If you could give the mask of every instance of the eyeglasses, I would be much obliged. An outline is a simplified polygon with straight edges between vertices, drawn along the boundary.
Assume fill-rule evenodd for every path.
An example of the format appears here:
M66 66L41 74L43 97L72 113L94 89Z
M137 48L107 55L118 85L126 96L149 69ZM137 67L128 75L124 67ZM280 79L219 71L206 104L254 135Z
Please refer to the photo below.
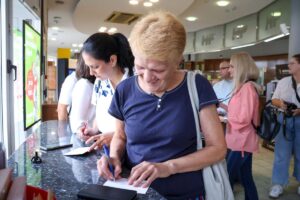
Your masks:
M288 65L293 65L298 63L293 62L289 62Z

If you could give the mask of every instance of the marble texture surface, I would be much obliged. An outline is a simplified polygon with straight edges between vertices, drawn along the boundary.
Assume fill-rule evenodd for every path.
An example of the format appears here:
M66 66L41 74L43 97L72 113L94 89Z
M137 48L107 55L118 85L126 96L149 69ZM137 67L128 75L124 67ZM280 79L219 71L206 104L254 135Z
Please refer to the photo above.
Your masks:
M34 130L30 130L31 133L26 140L11 156L8 161L8 167L13 168L14 176L26 176L28 185L39 187L46 190L50 189L54 192L57 199L77 199L77 192L88 184L102 184L106 181L100 177L99 177L96 166L96 160L101 157L100 152L94 152L79 156L64 156L63 154L70 151L73 148L84 146L84 143L77 139L75 135L72 134L68 124L54 120L50 121L42 122L40 126ZM64 148L45 152L40 150L39 149L39 154L43 162L40 164L32 164L31 159L41 144L44 145L48 143L62 143L67 141L68 139L73 143L73 147ZM138 194L138 199L144 200L153 199L158 200L165 199L150 187L148 191L145 195Z

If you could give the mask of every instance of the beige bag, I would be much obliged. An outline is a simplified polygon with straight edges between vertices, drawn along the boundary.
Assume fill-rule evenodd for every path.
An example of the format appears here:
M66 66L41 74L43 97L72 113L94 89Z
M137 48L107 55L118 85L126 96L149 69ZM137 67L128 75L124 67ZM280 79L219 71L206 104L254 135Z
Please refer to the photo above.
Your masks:
M206 195L206 200L234 200L232 189L229 181L226 163L227 161L223 160L219 162L207 167L203 168L203 178ZM196 86L195 77L197 73L193 72L188 72L187 77L187 82L189 93L190 99L192 104L195 122L197 133L197 149L202 149L202 137L201 139L202 134L200 130L199 117L198 111L199 109L199 102L197 90Z

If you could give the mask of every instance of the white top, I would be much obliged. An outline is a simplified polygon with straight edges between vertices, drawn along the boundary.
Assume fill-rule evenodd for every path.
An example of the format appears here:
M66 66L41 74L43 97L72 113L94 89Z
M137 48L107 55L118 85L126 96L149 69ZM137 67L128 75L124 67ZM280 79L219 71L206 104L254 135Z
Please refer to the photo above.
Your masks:
M300 108L300 104L297 100L295 92L292 85L292 80L291 76L283 78L278 82L278 83L274 93L272 97L272 99L279 99L292 103L296 104L298 108ZM297 87L297 92L300 97L300 85L298 82Z
M73 72L71 74L66 77L62 85L59 98L59 103L62 104L66 105L70 105L72 101L72 91L74 87L76 82L77 82L76 74L77 73Z
M112 132L115 130L115 119L108 112L109 107L111 103L113 95L115 91L115 90L112 86L110 80L104 80L100 81L98 78L95 82L94 87L92 99L92 104L97 106L96 107L96 121L98 129L103 133ZM125 71L125 72L121 80L121 81L127 78L128 76L128 71Z
M232 80L221 80L213 85L213 88L220 103L222 103L226 105L228 105L228 103L232 95L232 91L234 86ZM223 113L226 114L226 111L222 108L219 107L218 110L219 113Z
M82 122L87 122L91 125L93 121L95 116L95 106L91 104L92 95L93 91L93 84L86 79L82 78L75 84L75 85L72 92L72 106L70 116L70 123L72 132L75 133L79 127L84 123Z

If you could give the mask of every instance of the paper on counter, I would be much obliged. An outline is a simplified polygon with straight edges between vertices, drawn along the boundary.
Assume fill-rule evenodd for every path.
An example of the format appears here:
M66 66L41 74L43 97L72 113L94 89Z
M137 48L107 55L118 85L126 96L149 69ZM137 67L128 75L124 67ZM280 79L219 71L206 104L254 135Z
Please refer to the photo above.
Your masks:
M131 190L137 191L137 193L143 194L147 194L146 193L148 189L148 187L146 188L139 187L135 187L131 185L128 184L128 180L129 179L123 178L119 179L114 181L108 180L104 183L104 186L112 187L117 188Z
M64 155L69 156L78 155L82 155L88 152L89 148L90 147L82 147L74 149L69 152L64 154Z

